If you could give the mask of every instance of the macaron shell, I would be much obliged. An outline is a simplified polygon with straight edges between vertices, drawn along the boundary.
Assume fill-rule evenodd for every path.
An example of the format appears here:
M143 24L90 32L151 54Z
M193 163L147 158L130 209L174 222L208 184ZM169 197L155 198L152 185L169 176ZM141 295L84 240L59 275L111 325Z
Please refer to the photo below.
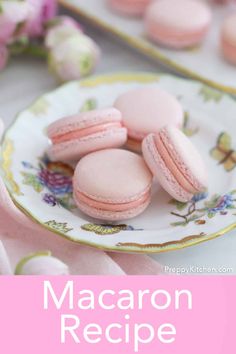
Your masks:
M207 4L203 1L193 0L159 0L151 3L147 11L147 16L149 16L159 24L166 28L172 28L180 33L183 33L191 31L199 30L199 28L205 27L211 19L211 13L210 9Z
M182 127L184 116L183 110L179 102L174 96L163 90L161 88L149 86L150 87L139 88L125 93L118 97L113 106L118 109L122 114L124 126L128 129L128 133L129 137L141 141L147 134L157 132L164 126L168 124L172 124L177 127Z
M159 0L152 3L148 8L145 17L145 24L146 30L151 39L153 39L157 42L177 48L185 47L194 45L198 43L203 39L207 32L211 21L211 11L207 4L201 1L191 0Z
M152 172L154 176L157 176L158 181L161 185L174 199L184 202L191 200L193 196L193 194L186 191L178 182L175 177L168 168L159 153L156 147L155 138L155 134L149 134L144 140L142 144L142 149L144 158L148 166Z
M178 169L181 173L190 183L194 188L199 193L206 189L208 184L208 177L204 163L202 158L198 151L192 143L189 138L187 138L183 132L176 128L172 126L167 126L160 131L158 135L162 140L162 142L165 146L168 152ZM157 141L156 144L157 147Z
M200 43L205 36L205 35L208 30L208 26L198 31L193 34L187 35L188 34L182 35L178 34L158 29L154 25L150 24L146 24L146 30L148 34L150 39L151 39L155 42L157 42L166 47L168 47L176 49L180 49L188 47L192 47L195 46Z
M49 158L53 161L77 161L86 154L99 150L111 148L117 148L122 146L126 143L127 137L127 132L126 128L118 128L111 130L106 130L102 132L78 139L64 142L59 144L51 145L48 150L48 154Z
M150 199L146 200L145 203L144 203L137 207L129 210L123 211L106 211L99 209L94 208L86 204L82 203L74 197L77 205L81 211L90 216L94 218L106 221L119 221L128 219L133 218L137 216L142 213L146 209L150 202Z
M107 203L128 203L136 200L147 193L150 189L152 181L152 176L147 166L142 157L126 150L116 149L107 149L109 150L97 151L82 158L76 168L73 180L74 189L95 200Z
M72 131L68 133L51 138L53 144L58 144L64 142L83 138L92 135L109 130L113 130L117 128L121 128L122 126L120 122L108 122L106 123L105 123L78 130Z
M77 130L95 126L111 122L121 122L122 119L121 114L117 109L113 108L106 108L104 109L94 110L63 118L58 120L50 125L47 130L47 133L50 138L66 134Z

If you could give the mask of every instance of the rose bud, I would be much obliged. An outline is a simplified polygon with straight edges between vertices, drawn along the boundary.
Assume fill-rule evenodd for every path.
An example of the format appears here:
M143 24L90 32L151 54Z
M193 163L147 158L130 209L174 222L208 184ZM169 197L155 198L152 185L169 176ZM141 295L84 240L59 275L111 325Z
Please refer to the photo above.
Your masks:
M49 22L47 27L48 29L45 38L45 44L46 48L51 48L58 45L60 43L66 39L81 32L82 30L81 26L73 19L67 16L59 16L61 17L56 17L52 20Z
M35 253L28 256L24 258L20 261L16 267L15 271L15 275L59 275L57 276L64 275L69 275L69 270L68 266L58 259L54 257L52 257L50 252L41 252Z
M87 36L81 33L78 33L67 38L51 48L49 52L49 67L52 72L58 77L60 81L64 81L75 80L90 74L94 70L96 66L100 56L100 52L99 48L93 40Z

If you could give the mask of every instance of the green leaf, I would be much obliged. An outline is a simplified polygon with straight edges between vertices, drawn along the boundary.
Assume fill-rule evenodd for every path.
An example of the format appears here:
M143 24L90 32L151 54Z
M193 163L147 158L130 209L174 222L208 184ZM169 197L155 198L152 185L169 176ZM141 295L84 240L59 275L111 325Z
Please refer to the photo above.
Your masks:
M195 214L191 215L188 219L188 223L192 222L204 216L206 214L199 214L201 215L197 214Z
M39 193L43 190L43 186L42 185L39 181L37 177L34 174L23 172L21 173L24 178L23 180L23 184L30 186L32 186L37 193Z
M50 105L48 101L47 101L45 97L41 97L31 106L30 110L33 114L37 116L46 114Z
M93 232L98 235L111 235L116 234L122 231L127 229L127 225L126 224L114 225L101 225L89 223L90 224L85 224L81 226L81 229L86 231Z
M54 27L61 24L62 23L62 19L57 17L54 18L49 20L44 23L44 28L47 30L51 28L52 27Z
M16 37L21 33L25 26L26 22L27 21L24 21L17 23L15 30L13 34L13 37Z
M173 199L169 201L169 204L175 205L175 207L176 207L178 211L182 211L183 210L187 207L188 203L186 203L180 202L174 199Z
M57 222L54 220L50 220L46 222L45 221L45 225L49 226L50 228L54 228L53 229L62 233L68 233L68 232L73 230L73 228L68 228L67 223L63 223Z
M80 72L82 76L86 76L86 75L90 74L91 71L93 67L93 59L89 53L81 53L79 60L79 62Z
M97 107L97 103L96 100L97 99L91 98L87 100L86 100L82 106L80 110L80 112L86 112L92 110L93 110Z
M18 55L24 53L29 43L29 40L27 36L22 36L16 40L11 44L8 47L12 55Z
M199 219L205 216L205 213L194 213L196 214L192 214L187 220L188 221L182 221L171 223L171 226L185 226L189 224L189 223Z
M205 214L208 210L208 208L207 207L203 208L205 207L198 209L197 210L197 211L203 213L204 216Z
M236 206L234 205L231 205L227 206L227 209L236 209Z
M70 196L66 196L62 198L57 199L58 202L61 206L70 211L70 210L75 209L76 206L75 205L73 202L73 200L71 196L69 195Z
M220 102L223 96L223 94L221 92L206 85L203 85L200 90L199 93L200 96L202 96L205 102L211 101Z
M196 127L192 127L189 125L190 117L188 112L185 112L184 119L183 132L186 136L190 137L196 134L199 130L200 129Z
M210 219L214 217L215 217L216 213L209 212L208 214L208 218L210 218Z
M219 195L215 194L215 196L214 194L210 200L205 202L204 205L209 209L213 208L218 204L219 200L222 197Z
M184 221L182 222L176 222L170 223L170 225L175 227L180 226L186 226L188 223Z

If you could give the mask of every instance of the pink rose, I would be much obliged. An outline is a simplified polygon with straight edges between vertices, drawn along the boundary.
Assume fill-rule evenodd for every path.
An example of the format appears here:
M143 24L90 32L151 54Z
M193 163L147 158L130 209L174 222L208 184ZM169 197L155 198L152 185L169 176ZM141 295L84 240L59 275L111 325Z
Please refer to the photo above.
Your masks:
M26 32L32 37L36 37L40 36L44 34L44 23L52 19L56 15L57 9L57 1L55 0L25 0L29 3L30 7L30 14L28 19L27 24Z
M44 2L42 14L43 21L45 22L55 17L57 12L58 7L57 4L57 0L44 0Z
M21 1L14 0L16 1L10 0L12 1L3 0L0 4L0 43L6 43L10 42L13 38L17 37L24 24L28 18L29 14L29 3Z
M0 46L0 71L4 69L7 63L8 59L8 51L6 47L7 46L1 45Z

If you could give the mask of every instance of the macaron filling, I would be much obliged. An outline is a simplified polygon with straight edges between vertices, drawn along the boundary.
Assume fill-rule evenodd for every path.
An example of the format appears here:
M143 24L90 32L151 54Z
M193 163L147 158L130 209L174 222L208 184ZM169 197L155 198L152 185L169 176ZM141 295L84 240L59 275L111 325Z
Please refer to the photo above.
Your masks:
M189 193L196 194L202 191L202 189L197 189L190 180L183 172L180 165L177 162L173 157L173 151L170 151L165 141L161 135L162 134L158 134L155 138L155 144L162 159L167 167L176 179L180 186Z
M135 209L140 206L146 203L150 198L150 189L147 190L149 191L145 191L145 193L135 200L130 202L122 203L118 203L104 202L96 200L90 197L79 191L75 191L74 193L75 199L82 203L83 203L95 209L106 211L117 211L117 212L130 210Z
M76 129L78 130L67 132L69 133L60 134L55 136L51 136L50 138L53 144L59 144L65 142L82 138L91 135L109 130L122 128L122 126L121 122L111 122L100 124L93 126L81 129Z
M138 146L142 143L143 140L150 132L145 133L133 130L133 129L128 128L128 141L131 145ZM176 125L180 130L182 125L182 124L178 124Z
M129 139L130 139L136 142L140 142L144 139L147 134L133 130L128 129Z

